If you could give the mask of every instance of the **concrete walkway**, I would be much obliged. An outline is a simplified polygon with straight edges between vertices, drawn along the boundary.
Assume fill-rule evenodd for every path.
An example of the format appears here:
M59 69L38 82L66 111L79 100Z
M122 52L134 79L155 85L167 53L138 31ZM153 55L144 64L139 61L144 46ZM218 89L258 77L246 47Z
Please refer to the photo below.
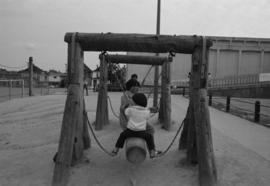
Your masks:
M226 136L231 138L235 140L246 148L251 150L255 152L263 157L269 161L270 161L270 128L265 127L249 121L225 112L209 107L210 112L211 124L212 128L217 130L222 133ZM174 102L172 103L175 105L187 107L188 103L187 99L179 95L173 95Z

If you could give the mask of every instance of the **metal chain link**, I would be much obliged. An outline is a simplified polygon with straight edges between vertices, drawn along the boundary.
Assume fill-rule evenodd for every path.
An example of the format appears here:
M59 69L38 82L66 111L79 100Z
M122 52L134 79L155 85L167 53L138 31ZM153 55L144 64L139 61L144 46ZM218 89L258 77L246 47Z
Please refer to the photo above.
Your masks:
M163 150L162 153L157 156L157 157L161 157L165 155L169 150L172 146L176 138L180 132L181 128L183 127L184 123L185 120L183 120L176 133L176 134L173 139L169 145L164 152Z
M87 119L87 122L92 134L93 134L93 136L95 140L98 145L104 152L110 156L114 156L114 154L110 152L104 147L103 146L99 141L96 136L89 120L86 112L84 110L84 114Z

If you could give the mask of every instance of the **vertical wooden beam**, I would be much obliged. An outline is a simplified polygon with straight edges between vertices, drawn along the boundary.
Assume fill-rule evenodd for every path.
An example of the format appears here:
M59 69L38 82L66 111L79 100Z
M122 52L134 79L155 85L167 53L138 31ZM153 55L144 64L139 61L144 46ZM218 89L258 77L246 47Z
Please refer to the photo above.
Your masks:
M158 105L158 92L159 80L158 75L159 77L159 67L158 65L153 68L155 68L154 75L154 86L153 101L153 107L157 107Z
M197 164L198 162L198 155L197 146L196 135L196 131L194 117L194 110L193 101L191 98L189 105L188 122L187 143L187 162L191 164Z
M102 53L102 55L100 55L100 80L98 98L96 116L95 129L98 130L102 130L104 125L106 125L108 121L108 115L107 92L107 63L105 59L105 57Z
M72 165L73 165L82 158L83 154L84 145L83 142L83 134L84 125L83 121L84 117L83 118L84 102L84 94L83 90L84 80L83 81L84 75L84 53L79 43L76 43L75 54L75 60L70 62L73 63L73 64L75 72L74 74L74 78L79 85L79 106L78 104L79 109L77 117L78 121L76 124L76 130L74 142L74 149L73 154ZM70 81L73 82L73 80Z
M105 97L103 101L103 104L105 108L105 124L104 122L105 126L107 124L109 124L109 118L108 113L109 115L108 108L108 93L107 89L108 85L107 87L108 79L108 64L106 60L105 61L105 56L103 56L104 66L104 83L105 81L104 86L105 84L104 91L104 97Z
M88 117L86 109L85 101L84 96L84 89L83 91L83 133L82 137L83 145L84 149L87 149L91 147L91 141L88 129ZM85 81L86 76L85 78L84 64L83 66L83 78ZM68 72L68 69L67 70Z
M21 96L23 99L24 95L24 80L20 80L22 81L22 90L21 94L23 94Z
M255 103L255 107L254 111L255 109L254 114L254 122L260 122L260 104L261 106L260 101L256 101Z
M79 44L75 42L75 33L72 37L72 43L67 47L71 47L68 53L68 60L70 60L70 70L68 75L70 79L65 107L63 118L60 138L59 142L57 158L56 159L53 178L52 183L53 186L65 186L68 182L69 174L69 169L72 164L82 156L82 149L83 151L82 142L82 136L83 101L82 97L83 93L83 58L83 52Z
M184 127L185 131L186 134L183 134L183 138L181 142L184 143L183 141L186 141L186 145L187 151L186 155L187 157L187 162L191 164L195 164L198 163L197 150L196 132L194 119L194 115L193 96L192 97L194 80L191 72L189 75L189 90L190 88L189 95L189 104L186 116L186 120L187 120ZM192 70L192 66L191 64L191 68ZM185 138L186 136L186 140Z
M31 57L29 57L29 70L28 68L29 72L29 96L33 96L33 91L32 93L33 87L33 58Z
M226 100L226 112L230 112L230 100L231 100L229 95L228 97L227 95Z
M163 107L162 93L161 93L161 96L159 102L160 103L159 106L159 112L158 119L160 123L163 123L164 121L164 109L163 111L164 105ZM162 84L161 87L161 92L162 92L163 88Z
M210 106L212 106L212 93L209 93L208 104Z
M217 175L214 156L211 131L210 120L209 112L206 100L207 100L207 92L208 70L208 62L209 48L206 48L206 40L202 39L202 47L199 46L195 48L194 52L192 55L192 77L193 81L192 92L192 97L194 112L194 117L196 132L197 149L199 166L199 181L201 186L213 186L217 184Z
M164 128L164 117L165 113L164 115L165 109L163 109L167 106L164 105L164 96L166 87L165 86L166 73L165 64L163 63L161 71L161 92L160 103L159 108L160 106L159 112L159 116L158 118L160 123L162 123L162 128Z
M72 76L71 75L74 68L74 64L72 62L73 55L71 54L73 54L73 50L74 50L72 46L74 45L72 43L68 43L67 52L68 54L67 61L68 59L67 64L67 75L68 73L67 78L67 89L69 84L70 84ZM49 84L49 79L48 81L48 86Z
M83 110L83 139L84 149L87 149L91 147L91 140L88 129L88 118L85 104L85 100L84 99Z
M179 143L178 148L179 150L186 149L187 147L187 141L189 121L190 108L191 108L189 104L188 109L186 115L184 119L184 123L183 130L179 139Z
M162 96L161 102L162 100L162 111L163 117L162 115L163 121L163 128L166 130L170 130L171 126L171 97L170 80L170 63L168 62L164 62L162 68L162 88L161 92L162 94L161 98Z
M164 69L162 65L161 74L161 89L159 103L159 112L158 119L160 123L161 123L165 122L164 121L164 106L163 95L164 97L163 93L165 88L165 84L164 79L166 78L162 76L164 76ZM158 96L158 90L157 92L157 98ZM154 106L156 104L153 104L153 108ZM163 128L163 124L162 125ZM158 86L158 83L157 84ZM156 105L157 107L157 104Z
M11 100L11 96L12 86L12 80L10 80L8 81L9 87L9 100Z

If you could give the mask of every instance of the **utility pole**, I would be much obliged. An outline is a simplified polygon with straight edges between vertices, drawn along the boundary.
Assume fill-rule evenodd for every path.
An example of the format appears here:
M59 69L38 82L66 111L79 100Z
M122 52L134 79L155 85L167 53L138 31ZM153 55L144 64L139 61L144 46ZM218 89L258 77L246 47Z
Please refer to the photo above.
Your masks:
M28 66L29 74L29 96L33 96L33 58L31 57L29 57L29 68Z
M159 82L158 84L159 80L159 66L157 66L159 65L155 66L154 83L154 88L153 107L157 107L158 99L158 88ZM160 12L161 0L157 0L158 4L157 2L157 18L156 31L156 35L160 35ZM160 55L157 52L156 56Z

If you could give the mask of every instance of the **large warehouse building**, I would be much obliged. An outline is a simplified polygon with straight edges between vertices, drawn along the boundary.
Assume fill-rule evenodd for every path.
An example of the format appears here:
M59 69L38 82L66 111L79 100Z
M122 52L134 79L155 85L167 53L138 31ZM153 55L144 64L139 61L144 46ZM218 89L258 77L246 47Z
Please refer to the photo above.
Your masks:
M270 39L260 38L251 38L229 37L219 37L209 36L213 41L213 45L210 49L209 58L209 71L211 75L211 79L217 79L235 77L245 76L252 75L258 75L262 73L270 73ZM187 76L190 71L191 63L191 55L185 54L176 54L173 61L171 65L171 77L172 82L186 80ZM151 66L139 65L133 65L127 64L127 78L129 78L131 74L136 73L139 77L140 82L145 79L145 84L153 84L154 80L154 68L151 68ZM127 53L130 55L156 55L152 54L131 53ZM159 54L165 56L169 54ZM146 77L147 73L148 74L147 79ZM148 75L149 69L150 73Z

